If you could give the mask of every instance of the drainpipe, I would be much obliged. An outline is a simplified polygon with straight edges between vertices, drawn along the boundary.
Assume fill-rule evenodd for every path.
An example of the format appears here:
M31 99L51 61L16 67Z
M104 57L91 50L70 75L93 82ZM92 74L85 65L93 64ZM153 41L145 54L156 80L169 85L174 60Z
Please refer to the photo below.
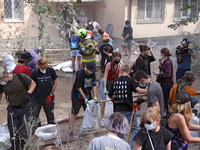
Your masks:
M128 19L130 22L131 24L131 20L132 10L132 0L129 0L128 15Z

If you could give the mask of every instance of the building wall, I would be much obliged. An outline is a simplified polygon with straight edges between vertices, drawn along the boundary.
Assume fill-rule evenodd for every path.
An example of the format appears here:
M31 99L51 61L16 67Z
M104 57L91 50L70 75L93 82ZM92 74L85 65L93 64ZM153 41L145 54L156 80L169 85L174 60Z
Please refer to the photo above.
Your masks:
M87 19L95 19L95 12L96 14L95 7L95 2L83 2L80 4L76 4L75 9L76 12L78 16L83 17L84 17L84 15L80 15L81 11L84 11L85 15L86 18L87 16Z
M3 0L0 0L0 34L2 39L5 39L9 37L11 38L24 37L38 37L38 23L37 16L33 14L32 10L24 5L24 21L22 22L4 22L3 15ZM56 27L50 26L51 22L52 24L52 19L45 16L44 15L43 20L47 23L46 26L47 30L54 30L52 29Z
M113 37L120 38L120 36L122 32L125 20L128 16L127 17L128 13L125 13L125 9L129 6L127 4L128 0L103 0L105 1L95 3L95 20L100 24L102 29L105 30L107 23L109 22L113 23L113 26L112 31L110 36Z
M137 38L141 38L160 37L171 36L180 35L183 31L187 31L193 33L191 34L195 34L199 33L199 22L198 22L195 24L192 23L187 26L182 26L178 28L174 31L173 29L169 29L167 26L173 23L175 23L173 19L174 18L175 0L166 0L165 3L165 10L164 21L162 22L157 23L153 22L151 23L149 22L145 23L141 23L137 22L137 1L139 0L133 0L132 3L132 20L131 24L133 28L133 37L137 39Z

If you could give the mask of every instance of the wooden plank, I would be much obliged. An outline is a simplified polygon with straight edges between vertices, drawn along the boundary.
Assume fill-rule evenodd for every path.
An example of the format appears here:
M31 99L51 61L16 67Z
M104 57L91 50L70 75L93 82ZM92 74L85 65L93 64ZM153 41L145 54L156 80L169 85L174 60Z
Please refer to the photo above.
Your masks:
M63 118L57 119L57 123L61 123L68 122L69 121L69 117L65 117L67 118ZM84 113L80 114L79 113L76 117L76 121L78 119L80 119L84 117ZM48 122L44 122L43 124L42 122L42 125L46 125L47 123Z

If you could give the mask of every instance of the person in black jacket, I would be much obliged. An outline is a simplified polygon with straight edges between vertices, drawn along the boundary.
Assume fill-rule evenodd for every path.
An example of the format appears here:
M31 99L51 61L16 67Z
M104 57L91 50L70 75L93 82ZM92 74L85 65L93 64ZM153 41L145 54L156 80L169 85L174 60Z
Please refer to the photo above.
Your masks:
M137 58L136 63L134 67L134 72L137 72L137 70L143 70L150 78L151 74L150 63L156 60L156 57L153 52L151 47L149 47L146 45L140 45L139 47L141 52L140 56ZM152 54L150 55L149 56L149 51ZM142 66L141 64L142 62Z

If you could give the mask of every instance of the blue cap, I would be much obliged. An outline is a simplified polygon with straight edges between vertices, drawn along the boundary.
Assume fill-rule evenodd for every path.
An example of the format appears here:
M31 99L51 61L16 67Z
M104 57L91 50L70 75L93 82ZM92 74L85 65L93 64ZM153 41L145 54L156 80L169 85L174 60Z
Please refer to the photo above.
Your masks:
M181 41L181 45L187 44L188 43L192 43L188 40L190 39L185 38Z

